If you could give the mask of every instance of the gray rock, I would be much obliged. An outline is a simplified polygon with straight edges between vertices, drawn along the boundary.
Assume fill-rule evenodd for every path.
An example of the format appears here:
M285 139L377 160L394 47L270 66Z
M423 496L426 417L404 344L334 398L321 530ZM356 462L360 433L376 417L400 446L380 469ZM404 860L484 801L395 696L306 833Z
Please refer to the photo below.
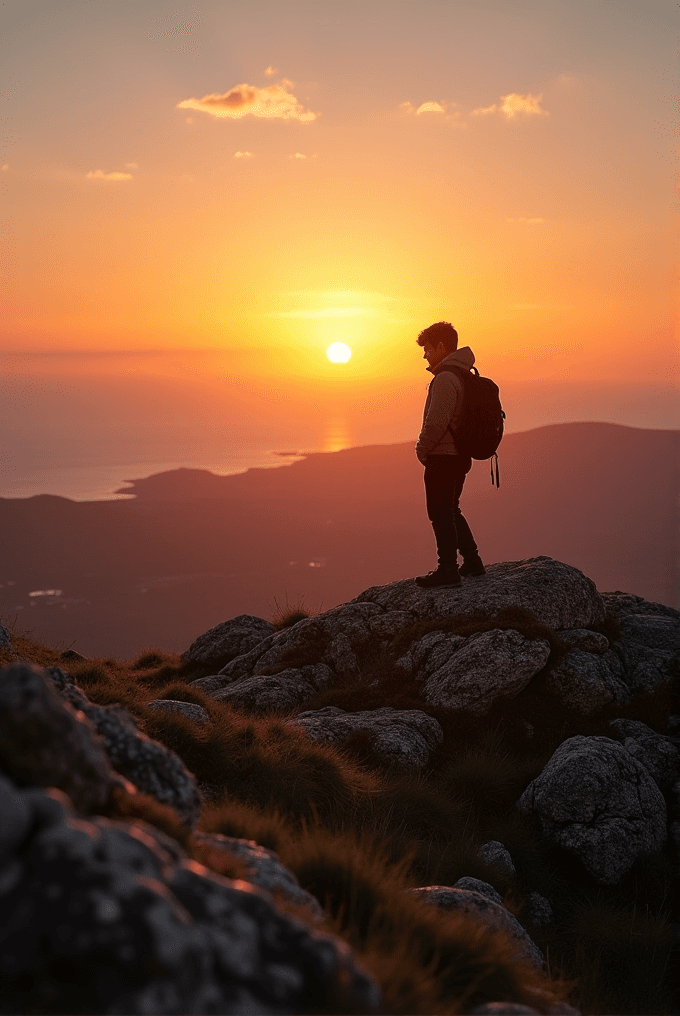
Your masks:
M198 819L202 802L195 780L175 753L138 730L135 721L126 709L119 706L98 706L91 702L75 684L71 676L59 668L49 668L44 672L52 681L61 698L80 711L91 721L100 737L111 767L136 786L139 790L176 809L185 825L192 829Z
M660 685L670 680L674 661L680 656L680 612L673 608L624 593L603 594L603 600L608 610L612 612L621 626L621 637L612 643L612 648L621 661L623 679L633 693L651 692Z
M444 886L430 886L407 890L417 898L448 912L454 911L476 918L490 930L501 934L511 942L518 960L531 963L539 969L543 968L544 956L521 925L503 906L474 891Z
M354 670L354 657L376 641L370 626L371 619L384 613L378 606L371 604L345 604L324 613L301 621L289 628L268 637L252 650L234 659L220 670L218 675L224 687L241 679L259 675L274 676L284 671L321 663L328 665L334 673L337 665L340 677Z
M515 697L546 664L550 651L550 644L544 639L528 640L516 631L496 629L471 635L457 648L444 664L426 676L423 692L428 705L467 710L479 715L487 712L498 699Z
M447 617L480 613L493 616L506 606L519 606L529 611L542 622L555 629L587 628L602 622L605 616L604 603L593 582L577 569L548 557L544 556L521 561L499 563L488 566L486 575L477 582L464 582L461 586L430 590L422 590L410 579L367 589L350 603L374 603L389 611L399 610L408 611L414 618Z
M635 720L619 718L611 721L610 725L623 740L623 747L645 767L662 791L668 791L680 775L680 753L669 737L657 733L644 723Z
M395 662L394 666L396 670L415 677L421 681L429 674L438 669L445 666L453 655L466 641L465 637L452 633L446 633L442 631L431 631L411 645L406 653Z
M527 920L540 927L550 924L553 920L554 915L552 906L548 899L535 892L531 892L524 913Z
M320 689L327 686L334 678L334 674L326 664L321 663L297 668L290 668L271 676L256 675L252 677L242 679L210 694L215 701L232 703L236 706L253 707L259 710L277 712L302 709L310 703Z
M659 850L666 838L666 808L663 796L645 768L618 743L606 737L574 736L560 745L538 778L529 785L518 802L519 810L537 815L545 835L563 848L575 854L594 877L602 884L615 884L629 871L638 857Z
M623 667L616 653L609 649L599 656L579 648L574 648L551 668L546 681L546 689L552 692L568 707L587 715L595 713L610 703L626 704L631 698L630 690L623 679Z
M560 631L559 636L561 640L573 648L579 649L585 652L599 654L606 652L609 647L609 641L604 634L582 628L567 630Z
M20 786L57 787L68 793L77 809L86 813L101 807L107 800L114 781L105 751L93 725L78 707L63 701L49 679L47 671L22 661L0 670L0 757L4 771Z
M467 876L464 876L455 883L452 888L475 892L487 899L499 905L503 905L502 897L490 884L482 880Z
M380 614L375 615L369 618L368 625L372 635L379 640L389 639L400 632L403 628L412 623L414 619L412 615L407 611L395 610Z
M265 619L255 616L243 614L219 624L200 635L182 655L185 660L218 669L233 659L251 650L265 638L272 635L275 631L274 625Z
M294 874L282 864L276 853L263 847L254 841L230 837L217 833L204 833L197 831L192 834L197 843L205 843L234 855L244 862L250 870L249 881L263 890L272 893L279 890L293 906L303 905L316 923L320 923L327 917L317 898L302 888Z
M11 651L12 647L12 642L10 633L6 627L0 621L0 649L8 651Z
M481 845L477 852L478 858L484 863L495 869L498 873L508 877L512 877L517 873L513 862L510 853L500 841L492 840Z
M130 824L98 818L74 821L67 799L57 791L34 791L18 794L32 814L30 832L0 872L0 978L4 985L3 1006L9 1013L26 1011L25 983L30 983L31 1003L52 1012L98 1012L140 1014L226 1013L279 1014L316 1011L380 1012L381 994L376 981L357 963L345 942L288 917L274 906L269 895L250 883L220 877L187 858L176 843L143 823ZM69 977L62 979L53 973L66 963Z
M209 719L209 715L206 709L197 703L165 699L156 699L147 703L147 707L153 711L162 712L177 713L185 716L198 724L205 724Z
M426 764L433 749L443 741L443 731L436 719L419 710L398 710L388 707L358 712L347 712L335 706L329 706L319 710L303 712L289 722L312 739L325 743L338 744L354 731L364 730L369 732L373 749L387 764L404 770L420 768Z

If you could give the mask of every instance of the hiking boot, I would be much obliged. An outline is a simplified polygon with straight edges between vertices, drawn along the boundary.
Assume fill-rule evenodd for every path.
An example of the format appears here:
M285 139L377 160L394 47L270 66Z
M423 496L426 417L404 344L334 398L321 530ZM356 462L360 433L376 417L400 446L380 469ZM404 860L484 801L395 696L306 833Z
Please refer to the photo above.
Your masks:
M458 570L456 566L445 568L439 566L436 570L415 578L416 584L422 588L435 588L461 585L461 579Z
M486 574L486 570L480 557L477 555L476 557L465 560L458 570L461 577L471 577L480 576Z

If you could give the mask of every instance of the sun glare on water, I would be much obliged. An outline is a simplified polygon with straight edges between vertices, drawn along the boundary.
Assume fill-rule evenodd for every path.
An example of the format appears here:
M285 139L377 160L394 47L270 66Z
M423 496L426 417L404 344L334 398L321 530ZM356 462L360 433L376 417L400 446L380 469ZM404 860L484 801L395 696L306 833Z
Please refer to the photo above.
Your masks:
M351 348L344 343L336 342L330 345L327 350L327 355L330 361L337 363L343 363L348 361L351 356Z

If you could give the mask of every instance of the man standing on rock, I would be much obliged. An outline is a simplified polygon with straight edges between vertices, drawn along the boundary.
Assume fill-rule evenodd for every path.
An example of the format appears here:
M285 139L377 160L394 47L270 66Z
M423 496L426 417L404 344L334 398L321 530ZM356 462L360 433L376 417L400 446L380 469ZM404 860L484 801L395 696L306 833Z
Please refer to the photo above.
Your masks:
M464 381L453 367L469 371L476 359L468 346L458 349L458 334L449 322L438 322L421 331L416 341L424 350L424 357L428 362L427 369L435 376L429 386L424 412L422 429L416 445L416 455L425 468L424 477L427 513L434 531L438 556L438 566L436 570L415 579L417 586L428 588L459 585L462 577L484 575L485 569L469 526L460 510L459 501L466 476L472 465L471 456L460 454L455 442L455 429L459 422L463 405ZM459 570L457 563L457 550L462 554L463 562Z

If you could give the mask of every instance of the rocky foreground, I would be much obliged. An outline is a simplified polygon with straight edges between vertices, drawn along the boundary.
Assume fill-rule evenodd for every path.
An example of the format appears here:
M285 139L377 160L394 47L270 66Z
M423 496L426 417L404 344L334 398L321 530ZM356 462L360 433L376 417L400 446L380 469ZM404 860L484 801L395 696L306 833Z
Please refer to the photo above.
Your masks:
M0 931L1 1012L213 1013L384 1012L381 987L340 938L320 930L325 911L272 852L252 841L200 831L201 806L211 787L199 784L176 754L143 734L127 709L92 703L63 666L41 669L17 658L0 672L0 902L4 917ZM183 656L209 672L187 686L238 709L277 713L313 741L337 746L355 732L366 732L374 755L389 772L421 772L444 737L440 722L422 709L397 709L388 700L371 709L311 708L321 692L360 680L367 659L398 645L389 667L418 689L424 706L482 717L501 702L520 709L524 694L539 681L548 705L587 717L641 700L671 683L680 665L680 611L624 593L601 593L579 570L546 557L491 565L486 576L465 581L460 588L424 591L408 580L368 589L348 603L280 630L262 618L243 615L218 625L196 639ZM610 722L610 736L567 737L515 802L518 814L533 816L546 837L604 887L620 884L640 859L680 845L680 719L671 716L666 735L629 715ZM553 921L552 901L534 892L521 924L489 882L465 876L452 885L426 885L410 890L418 899L502 937L518 966L546 974L546 958L523 926L541 927ZM242 878L225 878L197 862L176 839L145 822L120 821L103 816L112 795L142 793L175 810L192 841L236 859ZM194 702L158 697L147 708L162 714L180 713L199 728L208 721L208 710ZM478 848L483 862L512 876L515 862L503 843L491 840ZM536 1001L537 1009L486 1004L461 1012L490 1013L575 1012L567 1005ZM11 649L10 635L0 627L0 645ZM74 1005L74 983L82 995L82 1010Z

